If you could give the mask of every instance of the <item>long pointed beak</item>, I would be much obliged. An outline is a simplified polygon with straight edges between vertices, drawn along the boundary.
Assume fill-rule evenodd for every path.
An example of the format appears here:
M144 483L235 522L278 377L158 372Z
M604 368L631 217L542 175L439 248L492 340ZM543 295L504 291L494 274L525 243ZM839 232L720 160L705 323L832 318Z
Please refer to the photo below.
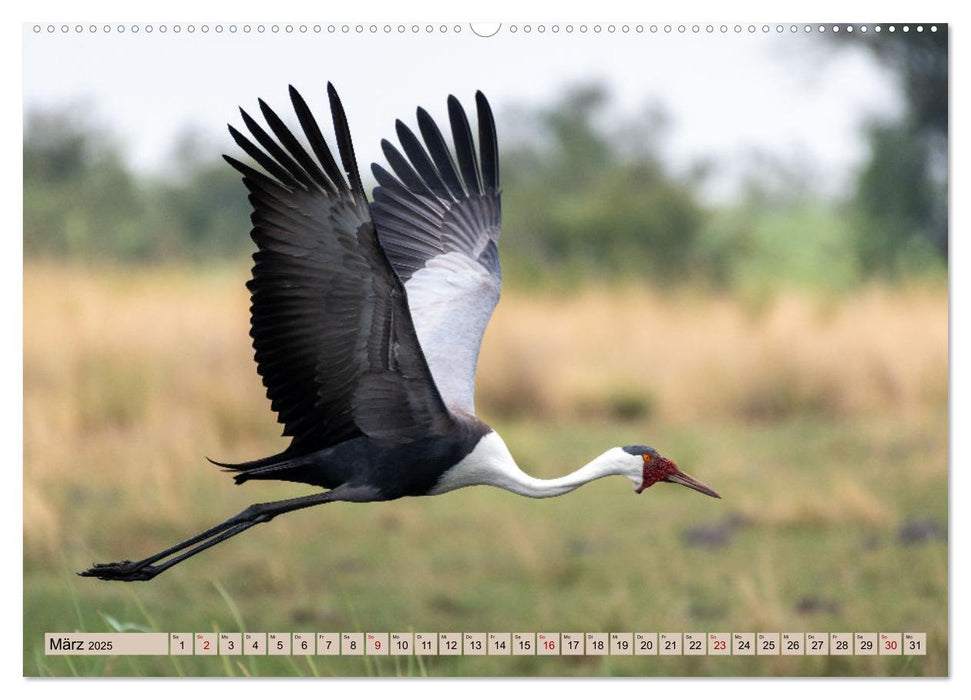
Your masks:
M666 476L663 480L673 483L685 486L692 489L712 497L720 499L721 497L717 492L701 482L691 477L678 469L673 473Z

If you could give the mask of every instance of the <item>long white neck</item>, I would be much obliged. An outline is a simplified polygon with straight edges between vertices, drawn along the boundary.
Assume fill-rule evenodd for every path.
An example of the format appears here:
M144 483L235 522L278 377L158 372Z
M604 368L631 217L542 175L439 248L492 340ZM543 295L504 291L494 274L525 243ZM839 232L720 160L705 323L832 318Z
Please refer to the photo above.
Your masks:
M493 432L485 436L471 453L443 475L431 493L437 494L472 485L490 485L532 498L544 498L562 495L599 478L614 475L624 475L633 480L637 477L630 474L630 459L625 459L625 453L619 448L611 449L572 473L553 479L542 479L530 476L519 468L499 435Z

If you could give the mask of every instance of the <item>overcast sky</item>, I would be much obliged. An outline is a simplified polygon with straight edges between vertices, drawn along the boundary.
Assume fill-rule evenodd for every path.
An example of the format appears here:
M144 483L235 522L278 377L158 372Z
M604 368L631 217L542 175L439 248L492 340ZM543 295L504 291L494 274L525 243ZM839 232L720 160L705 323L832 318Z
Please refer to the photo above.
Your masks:
M893 76L861 49L835 50L816 35L757 29L707 33L703 24L699 32L643 28L631 23L626 35L621 26L580 29L532 25L530 33L507 24L492 38L479 38L466 26L413 33L409 24L401 35L397 25L360 33L310 25L259 32L254 23L247 34L241 24L202 29L156 25L104 32L104 25L77 33L72 23L65 35L58 24L53 34L24 27L24 110L72 105L93 112L94 121L109 125L120 137L134 165L147 170L165 169L175 138L191 125L213 138L216 151L236 151L224 127L227 120L239 125L238 104L257 114L257 97L262 97L289 119L288 83L295 84L317 111L327 108L323 88L328 79L337 85L348 114L360 163L380 160L379 139L392 137L395 117L414 123L414 106L421 104L438 117L445 113L445 97L452 92L470 104L476 88L487 94L501 120L511 106L539 106L554 100L569 85L592 80L606 81L614 97L614 114L632 119L652 104L660 104L671 118L664 142L665 155L676 168L700 159L717 159L723 187L753 149L811 163L831 190L840 188L866 152L860 126L870 117L896 114L901 107Z

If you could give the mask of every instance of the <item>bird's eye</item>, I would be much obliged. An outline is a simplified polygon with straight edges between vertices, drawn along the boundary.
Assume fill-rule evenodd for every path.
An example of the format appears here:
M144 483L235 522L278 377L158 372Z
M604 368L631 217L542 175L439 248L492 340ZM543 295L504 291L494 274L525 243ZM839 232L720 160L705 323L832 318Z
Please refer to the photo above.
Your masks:
M644 453L642 456L643 460L645 464L649 464L652 460L652 456L648 453Z

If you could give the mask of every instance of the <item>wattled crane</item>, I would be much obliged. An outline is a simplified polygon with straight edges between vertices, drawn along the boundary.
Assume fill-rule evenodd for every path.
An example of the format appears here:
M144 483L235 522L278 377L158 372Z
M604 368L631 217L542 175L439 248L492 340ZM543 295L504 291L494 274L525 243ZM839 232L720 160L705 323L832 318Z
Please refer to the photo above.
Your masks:
M385 140L381 144L392 173L375 163L371 168L378 184L369 205L357 167L345 112L332 84L327 87L341 167L337 164L307 103L291 85L290 98L313 157L264 101L258 103L272 136L242 109L242 119L255 142L230 126L231 137L262 171L229 156L223 156L242 176L253 207L251 236L257 246L251 280L251 333L257 366L273 408L291 441L283 453L241 464L215 463L235 473L235 483L269 479L299 482L326 489L312 495L253 505L214 527L143 560L96 565L80 574L107 580L144 581L214 545L284 513L334 501L368 502L438 494L473 485L490 485L532 498L557 497L593 480L612 475L628 477L638 493L658 482L677 483L716 498L718 494L648 446L613 447L571 474L546 481L521 472L501 437L476 416L473 403L474 378L482 336L500 295L500 199L497 137L491 108L481 91L477 93L478 155L465 111L454 96L447 99L454 158L441 131L425 109L417 109L420 138L400 120L395 126L403 152Z

